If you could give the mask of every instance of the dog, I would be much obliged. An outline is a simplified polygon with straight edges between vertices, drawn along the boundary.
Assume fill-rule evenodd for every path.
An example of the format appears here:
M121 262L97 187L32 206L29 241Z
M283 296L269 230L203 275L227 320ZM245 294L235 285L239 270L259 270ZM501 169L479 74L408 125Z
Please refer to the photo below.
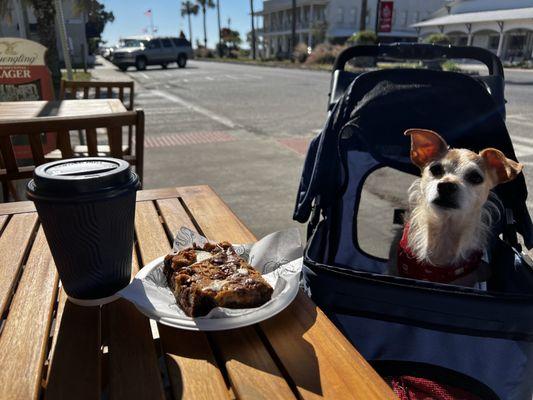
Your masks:
M522 164L507 158L501 151L493 148L487 148L478 153L465 149L451 149L445 141L438 133L424 129L409 129L404 133L411 138L410 158L413 163L421 169L421 177L413 182L409 190L409 212L405 220L403 232L397 248L397 272L400 276L442 283L463 284L470 286L475 283L465 277L474 275L482 263L482 257L488 243L491 224L497 209L489 199L490 190L498 185L515 179L523 168Z

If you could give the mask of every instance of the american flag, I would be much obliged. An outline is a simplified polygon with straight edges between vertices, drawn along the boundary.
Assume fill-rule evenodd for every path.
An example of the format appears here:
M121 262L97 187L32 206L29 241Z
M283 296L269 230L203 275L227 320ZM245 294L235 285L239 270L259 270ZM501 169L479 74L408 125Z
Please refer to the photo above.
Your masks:
M147 16L151 16L152 15L152 11L153 10L149 9L143 13L145 14L143 15Z

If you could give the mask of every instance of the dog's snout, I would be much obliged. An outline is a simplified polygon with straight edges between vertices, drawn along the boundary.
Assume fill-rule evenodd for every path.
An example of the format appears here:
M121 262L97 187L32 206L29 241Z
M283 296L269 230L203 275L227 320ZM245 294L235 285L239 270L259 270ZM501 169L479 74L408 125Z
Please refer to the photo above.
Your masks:
M458 191L458 187L456 183L448 182L442 182L438 183L437 188L439 195L444 196L448 196L453 194Z

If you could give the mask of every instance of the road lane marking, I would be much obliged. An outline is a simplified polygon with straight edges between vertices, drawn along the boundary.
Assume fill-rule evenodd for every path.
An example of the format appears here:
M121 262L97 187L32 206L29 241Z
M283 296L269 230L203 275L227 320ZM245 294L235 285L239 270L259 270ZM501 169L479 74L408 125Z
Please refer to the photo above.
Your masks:
M169 93L163 91L157 90L151 91L161 97L177 104L179 104L189 109L205 116L219 123L232 129L238 128L242 127L240 125L223 116L217 115L217 114L185 100L179 97Z
M207 80L214 81L214 78L212 77L207 76L207 77L204 78Z
M522 144L514 143L513 145L517 157L525 157L531 155L533 155L533 148L532 150L531 146L527 146Z
M144 73L139 73L139 75L140 75L146 79L149 80L150 78L149 76Z
M524 121L519 119L511 118L513 119L506 121L513 124L515 124L529 127L533 127L533 122Z

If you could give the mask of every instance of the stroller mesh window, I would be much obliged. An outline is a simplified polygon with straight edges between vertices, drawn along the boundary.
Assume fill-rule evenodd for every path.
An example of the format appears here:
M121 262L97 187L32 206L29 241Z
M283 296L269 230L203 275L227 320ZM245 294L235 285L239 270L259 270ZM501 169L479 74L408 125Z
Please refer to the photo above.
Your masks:
M362 251L371 256L383 259L388 259L392 244L401 230L401 225L394 223L394 210L408 210L408 188L417 177L386 167L374 170L365 180L361 194L359 209L355 214L356 221L354 221L355 231L354 243L358 243Z

